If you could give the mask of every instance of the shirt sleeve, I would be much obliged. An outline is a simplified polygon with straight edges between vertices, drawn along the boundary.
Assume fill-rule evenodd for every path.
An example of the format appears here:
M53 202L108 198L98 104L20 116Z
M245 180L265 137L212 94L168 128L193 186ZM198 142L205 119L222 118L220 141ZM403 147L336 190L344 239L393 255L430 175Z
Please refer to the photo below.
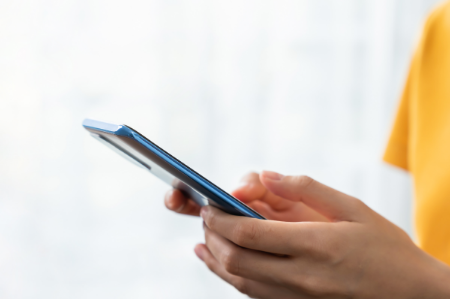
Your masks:
M428 44L434 39L432 33L436 23L436 18L439 17L441 9L436 9L428 18L424 27L421 38L413 58L411 64L407 80L401 99L400 103L391 133L383 158L384 161L390 164L411 172L411 159L410 159L412 139L414 134L412 126L416 121L411 112L412 102L417 94L420 83L420 76L422 64ZM445 8L450 2L443 3L441 8Z
M410 121L409 108L411 92L411 88L414 69L412 65L408 78L400 103L388 143L383 158L384 161L390 164L401 168L408 171L409 170L408 155L409 132L410 130L409 125Z

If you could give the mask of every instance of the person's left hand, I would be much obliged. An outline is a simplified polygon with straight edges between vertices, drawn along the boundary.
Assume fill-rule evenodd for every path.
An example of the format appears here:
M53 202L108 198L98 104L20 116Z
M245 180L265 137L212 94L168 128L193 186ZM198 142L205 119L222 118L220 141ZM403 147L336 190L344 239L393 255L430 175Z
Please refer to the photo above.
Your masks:
M285 177L269 171L262 174L265 187L277 196L297 202L301 202L324 215L331 222L284 222L256 219L229 215L213 207L203 207L201 212L204 222L206 244L197 244L195 251L199 258L205 262L209 269L242 292L253 298L271 298L282 299L307 298L449 298L449 268L417 248L406 233L369 208L359 200L321 184L307 177Z

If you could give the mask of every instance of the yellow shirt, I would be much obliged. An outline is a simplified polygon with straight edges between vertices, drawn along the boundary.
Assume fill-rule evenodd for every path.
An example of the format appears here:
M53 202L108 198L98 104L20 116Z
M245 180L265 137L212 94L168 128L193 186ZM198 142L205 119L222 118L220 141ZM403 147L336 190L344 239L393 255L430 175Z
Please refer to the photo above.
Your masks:
M414 180L415 202L415 224L419 246L432 255L450 265L450 2L446 2L435 10L427 21L421 41L413 59L409 75L393 129L384 158L387 162L403 168L411 173Z

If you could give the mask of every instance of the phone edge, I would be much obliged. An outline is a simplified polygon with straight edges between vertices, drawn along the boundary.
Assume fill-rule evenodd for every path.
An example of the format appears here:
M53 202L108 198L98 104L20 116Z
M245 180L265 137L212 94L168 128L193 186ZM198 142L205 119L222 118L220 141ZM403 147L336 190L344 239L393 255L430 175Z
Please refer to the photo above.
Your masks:
M162 159L167 162L178 171L190 178L207 190L230 204L245 216L266 221L266 218L234 197L230 194L222 189L182 162L160 147L134 129L126 125L116 125L90 119L85 119L83 122L83 127L95 130L102 131L106 133L132 138L144 146L158 155Z

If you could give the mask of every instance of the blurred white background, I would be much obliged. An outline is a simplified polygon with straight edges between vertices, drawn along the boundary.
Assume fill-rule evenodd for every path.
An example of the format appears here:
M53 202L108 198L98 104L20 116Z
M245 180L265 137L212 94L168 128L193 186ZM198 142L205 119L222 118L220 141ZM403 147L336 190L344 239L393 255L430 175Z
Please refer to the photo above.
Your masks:
M438 0L230 0L128 0L0 0L0 298L244 298L239 293L212 275L193 253L194 244L203 241L201 220L172 214L164 209L162 197L167 187L157 179L118 156L92 138L81 127L82 119L87 117L130 125L227 190L232 189L245 172L268 169L290 174L305 174L362 199L379 212L411 233L411 194L408 174L382 164L381 158L412 53L425 17Z

